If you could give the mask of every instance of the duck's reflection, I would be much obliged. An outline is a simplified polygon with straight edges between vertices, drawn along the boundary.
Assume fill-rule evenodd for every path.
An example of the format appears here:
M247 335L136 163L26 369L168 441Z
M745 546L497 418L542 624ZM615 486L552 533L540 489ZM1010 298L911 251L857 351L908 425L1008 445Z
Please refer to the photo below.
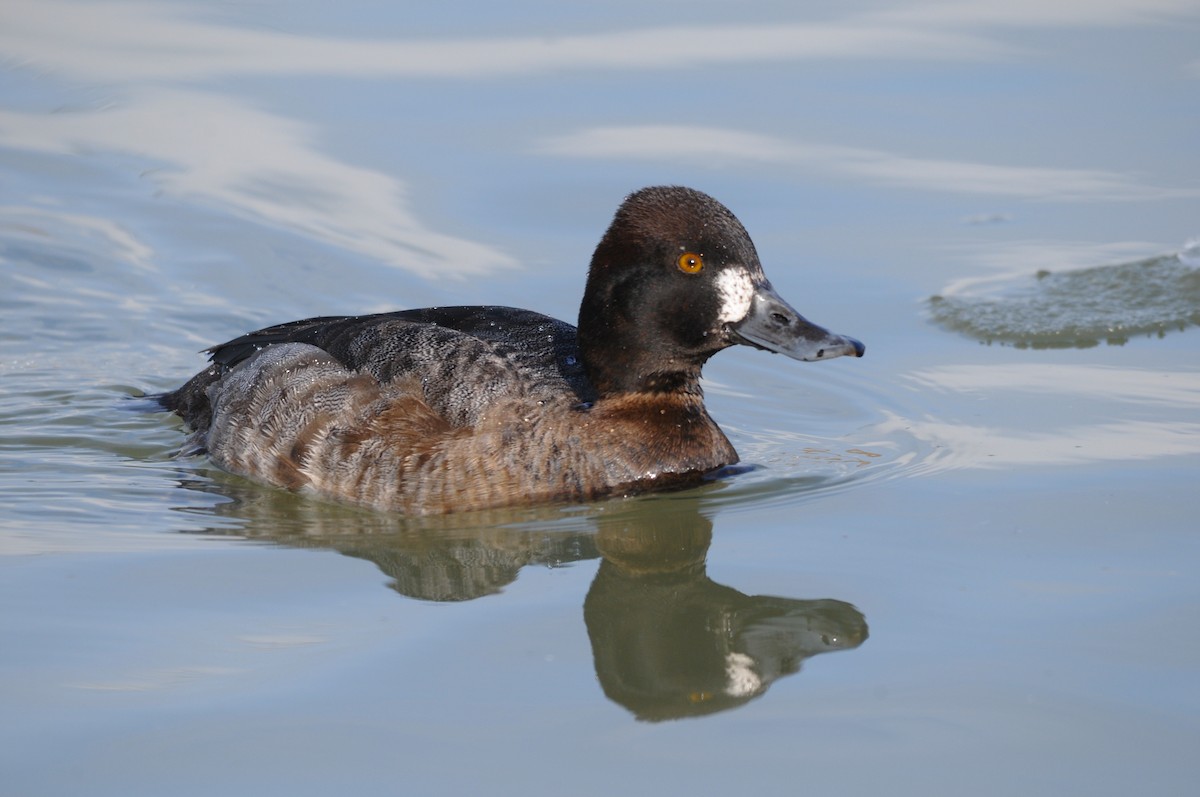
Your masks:
M764 693L775 679L798 671L802 660L820 653L857 647L868 637L865 618L853 605L837 600L800 600L768 596L750 596L712 581L706 574L706 556L712 536L711 522L697 511L660 514L651 523L636 515L601 523L596 540L603 559L584 603L584 617L592 644L597 674L606 695L644 720L659 720L701 715L736 707Z
M712 538L712 522L700 511L701 500L684 496L596 506L594 511L574 516L552 509L473 515L468 526L460 516L412 520L294 498L284 492L223 480L216 483L199 481L186 485L234 498L216 512L241 520L235 533L294 546L327 548L375 563L391 580L391 587L407 597L432 601L464 601L499 592L528 564L550 566L601 557L600 567L584 601L584 619L591 642L597 676L606 695L642 720L660 720L708 714L738 706L760 695L779 677L797 672L803 660L815 654L858 647L868 636L865 618L853 605L837 600L805 600L768 596L750 596L712 581L706 574L706 557Z

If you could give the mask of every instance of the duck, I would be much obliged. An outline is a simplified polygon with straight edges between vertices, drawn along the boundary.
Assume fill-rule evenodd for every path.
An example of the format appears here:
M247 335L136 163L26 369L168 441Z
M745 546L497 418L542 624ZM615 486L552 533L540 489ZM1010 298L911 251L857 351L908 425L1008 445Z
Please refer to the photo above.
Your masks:
M323 316L269 326L207 349L209 365L176 390L155 396L162 409L178 414L191 431L187 453L204 453L222 470L290 490L409 516L561 503L582 503L609 497L696 486L740 461L734 447L705 408L700 370L713 354L739 344L809 362L864 355L864 344L809 322L771 287L749 235L732 211L705 193L677 185L639 189L623 200L591 258L576 326L531 310L499 306L446 306L355 316Z

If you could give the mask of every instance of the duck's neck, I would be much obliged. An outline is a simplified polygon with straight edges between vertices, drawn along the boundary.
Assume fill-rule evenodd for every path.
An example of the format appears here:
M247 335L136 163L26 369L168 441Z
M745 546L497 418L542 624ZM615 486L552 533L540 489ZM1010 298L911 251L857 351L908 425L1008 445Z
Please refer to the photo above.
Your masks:
M603 351L581 352L586 370L598 397L612 397L626 395L658 396L670 403L678 402L703 404L703 394L700 384L700 367L696 365L675 367L671 364L656 363L651 367L626 354L613 358Z
M599 396L614 396L626 394L680 394L699 397L703 395L700 386L701 367L707 357L678 351L670 351L660 332L633 323L619 324L608 323L603 313L585 306L579 318L578 345L581 359L589 379Z

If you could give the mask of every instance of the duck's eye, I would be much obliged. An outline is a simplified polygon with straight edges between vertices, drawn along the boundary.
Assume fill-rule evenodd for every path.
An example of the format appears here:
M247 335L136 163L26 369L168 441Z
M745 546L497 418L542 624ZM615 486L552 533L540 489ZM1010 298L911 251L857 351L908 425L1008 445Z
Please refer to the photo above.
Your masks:
M686 252L678 257L677 264L678 268L685 273L690 274L695 274L701 271L703 267L703 259L701 255L690 252Z

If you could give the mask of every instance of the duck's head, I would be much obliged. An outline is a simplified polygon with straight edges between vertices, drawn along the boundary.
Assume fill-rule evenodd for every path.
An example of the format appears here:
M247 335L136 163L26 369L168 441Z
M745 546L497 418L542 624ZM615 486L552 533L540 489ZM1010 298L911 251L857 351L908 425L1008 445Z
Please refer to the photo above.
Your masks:
M805 361L825 360L845 355L863 356L864 344L848 337L837 335L806 320L774 290L764 274L753 243L741 223L726 207L702 192L682 187L653 187L640 190L626 198L593 255L579 318L579 347L590 378L599 394L683 389L697 381L702 364L714 353L735 344L749 345Z

